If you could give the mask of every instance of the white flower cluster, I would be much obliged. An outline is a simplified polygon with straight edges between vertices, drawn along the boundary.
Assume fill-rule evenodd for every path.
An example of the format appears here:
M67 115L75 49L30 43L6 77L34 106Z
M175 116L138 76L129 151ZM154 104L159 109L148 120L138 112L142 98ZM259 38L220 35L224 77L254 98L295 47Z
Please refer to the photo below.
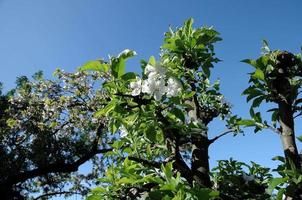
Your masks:
M153 66L148 64L145 69L144 73L149 77L145 80L141 80L138 76L136 81L131 83L130 82L130 87L132 90L131 95L135 96L139 95L142 92L151 95L153 95L154 99L158 101L161 100L162 96L166 94L168 98L169 97L173 97L178 96L181 91L181 87L182 89L180 82L176 79L172 77L168 78L167 82L165 81L166 75L166 69L160 66L156 66L156 67Z

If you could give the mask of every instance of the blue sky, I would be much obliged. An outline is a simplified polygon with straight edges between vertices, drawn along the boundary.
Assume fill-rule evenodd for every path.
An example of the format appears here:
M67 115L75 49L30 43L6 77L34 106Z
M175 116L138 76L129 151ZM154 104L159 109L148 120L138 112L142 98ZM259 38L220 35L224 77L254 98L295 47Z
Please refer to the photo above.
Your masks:
M184 20L190 17L195 18L195 26L214 26L221 34L223 41L216 45L217 56L224 61L215 66L213 73L213 78L220 78L222 90L229 102L234 105L233 112L247 118L249 107L241 93L248 85L248 78L247 74L252 68L239 61L246 58L255 58L260 54L261 40L266 38L273 49L278 48L295 52L299 52L302 41L302 27L301 23L302 15L302 1L296 0L289 1L273 0L266 1L256 0L250 1L230 0L226 1L216 0L189 0L185 1L177 0L170 1L156 0L149 1L135 0L44 0L0 0L0 81L3 82L6 90L12 88L16 77L23 75L30 75L39 70L43 70L47 77L51 77L52 72L58 67L62 68L66 71L72 71L87 61L99 58L107 58L108 54L114 55L127 48L135 50L139 55L129 63L127 70L139 71L139 60L153 55L158 56L164 33L170 26L181 26ZM246 129L245 136L227 136L212 146L210 152L211 166L213 167L217 159L226 159L230 157L247 162L251 160L267 166L273 166L277 164L270 159L276 155L282 155L281 144L278 136L270 131L264 131L255 135L250 129ZM220 123L213 122L211 126L210 135L214 135L224 130ZM302 127L297 120L297 134L302 134Z

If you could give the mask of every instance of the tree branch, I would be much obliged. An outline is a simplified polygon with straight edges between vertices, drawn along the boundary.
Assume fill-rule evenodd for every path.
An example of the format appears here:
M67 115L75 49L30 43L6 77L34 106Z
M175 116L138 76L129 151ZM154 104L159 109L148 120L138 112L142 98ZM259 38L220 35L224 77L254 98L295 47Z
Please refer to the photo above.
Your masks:
M179 150L179 137L180 139L178 132L180 130L175 129L171 130L171 128L166 127L170 127L170 123L162 114L160 109L156 110L156 114L159 119L164 125L164 129L166 130L165 137L167 149L169 150L171 154L171 158L168 158L167 162L174 161L173 165L177 171L178 170L183 177L191 184L193 183L193 178L191 169L189 168L181 156ZM175 131L175 134L172 132Z
M161 163L155 162L156 161L151 161L144 159L131 156L128 156L128 159L132 161L134 161L142 164L145 165L157 168L160 168L161 167Z
M234 130L230 129L232 130L227 130L219 135L209 140L209 145L210 145L220 138L228 134L229 133L234 132Z
M49 164L48 166L44 167L37 168L32 170L20 173L15 175L9 176L7 180L4 183L0 184L0 186L3 184L8 184L10 185L25 181L29 179L51 173L67 173L77 171L79 166L80 166L90 159L95 155L101 153L105 153L113 150L111 149L96 149L89 152L74 162L72 163L68 163L64 164L60 163Z
M81 193L74 192L64 191L60 191L62 192L57 192L47 193L39 196L34 199L35 200L41 199L45 197L53 196L58 195L69 194L73 194L73 195L77 194L82 195Z
M279 136L281 134L280 130L279 130L271 125L266 125L268 129L269 129L278 134Z

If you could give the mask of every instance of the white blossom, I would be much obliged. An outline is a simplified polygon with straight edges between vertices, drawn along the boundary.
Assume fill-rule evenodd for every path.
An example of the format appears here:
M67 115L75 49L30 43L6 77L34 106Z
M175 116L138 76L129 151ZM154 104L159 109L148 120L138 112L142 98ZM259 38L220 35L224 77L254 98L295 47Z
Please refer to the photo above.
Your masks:
M128 134L128 132L126 128L124 128L126 127L122 125L119 129L120 131L120 137L123 138L127 136Z
M153 66L149 64L147 65L146 65L144 73L148 76L146 80L142 80L138 78L136 82L134 82L130 83L130 87L132 90L131 95L135 96L139 95L142 92L153 96L156 101L157 101L161 100L163 95L167 94L167 97L172 97L176 96L180 93L181 89L181 85L179 81L178 81L174 78L169 78L167 82L167 87L166 84L165 80L166 74L166 69L158 65L154 66Z
M165 94L166 90L164 79L158 79L160 80L156 80L155 83L155 88L154 93L153 95L155 100L157 101L161 100L162 96Z
M174 78L170 77L167 82L167 88L166 86L167 93L167 97L174 97L178 95L181 91L181 84Z
M166 72L166 69L158 65L156 66L155 67L149 64L145 67L145 72L144 72L148 77L149 78L160 78L164 76Z
M166 91L165 82L163 78L156 78L158 79L152 78L148 78L148 79L143 81L142 88L142 92L145 93L152 95L153 95L155 100L160 100L165 93Z
M142 92L145 93L149 94L153 94L156 89L156 80L157 79L148 77L148 79L143 81L142 88Z
M91 119L92 124L93 123L97 123L98 121L98 119L93 117Z
M133 82L130 83L130 87L132 90L131 95L133 96L137 96L141 93L142 87L142 82L140 78L137 78L137 81Z
M142 91L143 93L152 94L153 90L154 92L153 87L154 89L152 82L153 81L151 81L147 79L148 80L144 80L142 83Z
M131 52L133 53L133 57L134 56L138 54L134 51L127 49L123 50L120 54L119 52L118 57L120 57L125 54L127 55L128 54Z

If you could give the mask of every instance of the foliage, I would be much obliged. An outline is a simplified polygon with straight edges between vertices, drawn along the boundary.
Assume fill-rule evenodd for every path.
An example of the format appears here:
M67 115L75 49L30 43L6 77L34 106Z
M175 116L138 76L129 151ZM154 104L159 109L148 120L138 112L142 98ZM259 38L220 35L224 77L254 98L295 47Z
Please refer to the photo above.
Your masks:
M88 200L111 199L181 200L240 199L254 200L271 199L301 199L302 187L301 159L296 146L294 119L302 114L301 86L302 66L301 54L293 54L286 51L271 51L264 40L263 53L257 60L246 59L242 61L253 66L254 70L250 75L249 86L243 93L252 104L250 110L251 119L243 119L232 113L230 105L221 93L219 79L212 82L211 71L215 64L220 61L215 55L214 44L221 40L219 33L211 27L193 28L193 19L188 19L182 27L167 31L158 58L152 57L141 61L141 73L130 72L126 71L126 61L136 55L135 51L127 49L116 56L110 56L108 60L97 60L88 62L73 74L59 70L55 72L56 80L46 80L40 72L34 75L32 81L25 77L17 78L17 88L5 94L0 93L0 154L0 191L6 199L21 199L25 197L29 199L39 195L38 199L48 199L51 194L63 194L67 196L77 193L86 196ZM283 162L275 169L271 170L252 162L248 164L231 159L218 161L217 166L211 170L209 164L209 148L219 139L228 134L236 135L243 132L243 127L254 127L255 133L267 127L279 135L283 144L285 157L278 156L273 159ZM264 101L275 107L267 111L272 112L270 123L262 118L262 113L255 111ZM215 119L225 124L226 130L212 136L209 125ZM77 173L78 167L90 159L92 163L92 171L88 174ZM279 174L273 178L272 171Z
M250 166L244 163L236 161L231 158L230 160L224 160L218 161L218 166L213 169L213 175L214 187L223 194L222 198L225 199L267 199L271 196L265 191L269 188L268 182L271 180L272 176L269 168L265 168L253 162L252 161Z
M270 181L268 191L271 195L276 189L277 192L276 199L280 200L284 197L282 196L287 196L291 197L293 196L297 198L301 198L302 184L302 174L301 169L297 169L293 163L292 163L290 168L286 166L285 162L285 158L281 156L276 157L272 159L275 160L281 161L281 163L276 169L272 170L276 172L280 175L280 177L272 178Z
M250 113L253 119L253 120L242 124L251 125L256 126L255 133L263 128L271 128L275 129L277 126L277 122L279 118L278 109L274 107L267 112L272 112L271 119L271 124L262 120L260 112L254 112L254 109L260 106L263 101L278 103L284 101L286 101L293 106L293 113L301 114L301 105L302 101L299 95L301 92L302 78L301 80L302 72L302 65L301 54L294 54L284 51L278 50L272 51L270 50L266 41L263 41L263 55L255 60L250 59L242 60L255 68L254 72L250 73L250 78L249 82L251 85L242 93L247 96L247 101L252 101ZM285 77L288 81L289 85L281 86L280 77Z
M264 41L263 51L263 55L255 60L247 59L242 61L254 66L255 71L250 74L249 87L242 93L247 96L247 101L253 100L250 111L252 119L250 120L241 121L242 124L248 126L255 126L255 132L256 132L264 128L270 128L280 136L283 146L285 158L279 159L285 163L279 166L276 170L282 177L272 179L270 184L271 192L276 188L278 191L277 199L282 199L282 194L287 197L296 199L301 198L301 178L302 162L296 145L295 126L295 119L302 114L301 100L302 66L301 54L295 54L285 51L278 50L272 51L270 50L266 41ZM267 112L272 112L271 119L271 123L262 120L260 112L254 112L254 108L259 107L263 101L274 103L274 107Z
M219 91L219 81L210 84L210 70L219 59L215 57L213 44L221 40L214 29L206 27L195 29L191 26L194 20L190 19L185 22L184 26L175 30L170 29L165 35L164 43L161 48L160 59L156 60L153 56L147 61L142 61L141 67L143 72L141 76L131 72L125 73L124 64L119 64L121 58L132 56L136 53L127 49L116 57L112 57L107 61L100 62L108 64L112 79L104 82L103 86L109 94L109 99L106 106L95 113L96 116L107 116L109 121L108 131L113 135L120 135L119 139L110 146L115 149L112 153L106 154L113 162L107 169L105 178L99 178L100 186L93 190L87 199L211 199L218 198L220 194L217 190L211 188L212 183L209 176L208 155L208 147L219 138L231 132L236 133L241 131L237 123L239 118L231 115L230 106ZM227 131L211 139L208 138L208 124L217 117L226 122ZM94 67L84 68L80 70L94 70ZM195 152L198 151L203 151L204 155ZM206 164L201 164L198 160L202 160ZM199 171L203 167L206 173ZM204 180L203 175L208 181Z
M86 194L91 184L96 177L101 175L102 163L95 155L107 147L107 143L108 139L105 132L106 118L95 118L93 115L96 110L102 107L102 103L106 97L102 88L95 89L100 83L99 82L106 79L105 75L97 72L90 73L86 72L69 73L59 70L55 72L56 80L45 80L41 72L35 74L32 81L25 77L18 77L16 88L1 96L0 107L0 121L1 125L0 134L0 150L1 154L0 161L0 189L5 198L21 198L22 195L28 199L32 196L43 194L45 199L46 194L59 193L69 195L76 193L81 194ZM93 157L93 169L85 174L77 173L78 167Z

